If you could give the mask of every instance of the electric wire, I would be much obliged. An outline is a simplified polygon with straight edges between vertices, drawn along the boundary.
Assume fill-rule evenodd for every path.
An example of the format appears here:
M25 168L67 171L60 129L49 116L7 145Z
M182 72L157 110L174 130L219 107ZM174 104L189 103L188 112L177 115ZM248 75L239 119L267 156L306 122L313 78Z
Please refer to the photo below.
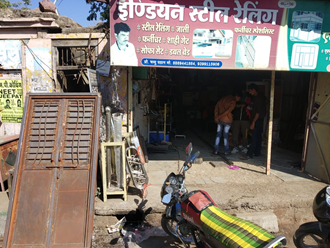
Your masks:
M62 0L61 0L58 5L59 8L60 4L64 1Z
M41 60L27 44L24 40L21 40L22 42L27 48L30 52L34 59L40 67L41 67L51 80L55 82L55 79L51 77L47 71L44 68L38 61L38 60L45 65L48 69L52 70L45 62ZM105 34L103 38L91 49L91 52L95 52L94 51L99 44L105 39L110 32L110 29L108 29ZM70 62L74 60L75 59L71 59L64 64L66 65ZM68 74L65 76L73 76L76 74ZM84 56L86 55L81 55L75 58L76 59L80 57ZM58 73L57 73L58 75L60 74ZM97 55L96 58L98 57Z
M44 64L51 70L51 68L36 55L32 50L33 49L30 49L24 41L25 40L21 40L28 49L36 62L43 70L52 81L55 82L55 79L49 75L49 74L39 62L40 61Z

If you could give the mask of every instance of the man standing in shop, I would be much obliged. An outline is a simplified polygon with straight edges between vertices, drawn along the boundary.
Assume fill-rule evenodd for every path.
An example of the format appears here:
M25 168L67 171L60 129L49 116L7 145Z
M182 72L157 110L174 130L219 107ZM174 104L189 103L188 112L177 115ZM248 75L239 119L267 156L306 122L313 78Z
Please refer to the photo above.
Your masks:
M250 128L252 131L252 142L246 154L246 155L241 157L242 160L246 160L252 158L254 157L252 156L260 156L260 155L262 144L263 121L266 114L266 107L267 103L266 101L266 97L260 93L259 93L257 85L252 83L248 87L249 94L252 96L253 105L251 115L251 121Z
M232 95L228 95L221 98L217 103L215 107L214 114L215 121L217 124L217 132L215 141L214 154L217 155L219 154L219 145L222 134L223 133L224 140L225 154L225 155L229 155L230 154L228 137L230 128L233 121L233 116L231 112L235 108L236 102L240 100L241 94L240 92L236 92L234 96Z
M233 121L231 129L232 129L232 136L234 148L233 147L232 153L236 153L240 151L244 153L248 151L247 147L248 143L248 135L250 124L249 120L250 118L250 111L247 107L250 102L251 102L251 98L244 89L243 91L242 89L242 96L240 100L236 103L236 107L233 111ZM239 135L241 131L242 141L242 145L239 145Z
M128 42L131 29L130 28L126 23L121 22L119 23L115 23L114 28L115 35L116 41L111 47L111 65L133 66L137 66L138 65L138 61L134 46L132 43Z

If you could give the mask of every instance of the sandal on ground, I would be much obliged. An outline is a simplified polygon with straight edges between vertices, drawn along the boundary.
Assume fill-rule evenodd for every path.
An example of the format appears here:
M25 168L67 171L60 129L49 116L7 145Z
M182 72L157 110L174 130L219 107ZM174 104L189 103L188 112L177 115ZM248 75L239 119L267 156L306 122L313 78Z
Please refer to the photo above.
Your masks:
M213 152L212 155L219 155L219 152Z
M223 154L226 156L227 156L231 154L231 152L228 152Z
M246 155L245 156L241 156L240 159L243 160L247 160L252 158Z

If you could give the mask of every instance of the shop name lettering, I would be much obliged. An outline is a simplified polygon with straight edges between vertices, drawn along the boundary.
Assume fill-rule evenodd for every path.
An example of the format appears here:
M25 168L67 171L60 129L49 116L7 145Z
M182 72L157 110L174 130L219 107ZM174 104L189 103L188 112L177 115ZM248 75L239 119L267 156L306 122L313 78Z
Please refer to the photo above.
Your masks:
M19 93L16 89L0 89L0 98L22 98L22 95L20 94Z
M146 44L145 46L141 48L137 48L136 51L137 53L146 54L168 55L172 56L173 55L177 55L189 56L190 54L190 50L185 47L182 49L164 49L158 46L157 48L149 47Z
M144 16L148 19L153 20L157 18L163 19L167 21L171 19L177 19L180 21L184 21L184 15L185 5L158 4L148 3L134 2L134 0L128 0L128 2L122 3L118 3L119 17L122 21L127 21L128 18L132 19L136 17L142 17ZM237 12L233 16L235 23L247 23L247 21L252 24L255 22L259 25L261 22L266 23L271 23L272 25L276 25L277 16L278 10L268 9L257 9L258 2L246 1L242 7L239 0L235 0L236 8L232 9ZM189 14L190 19L194 22L198 21L203 23L208 22L213 23L214 21L219 23L222 22L228 24L230 7L215 7L213 0L204 0L203 6L188 6L192 10Z
M249 33L266 34L274 34L275 29L268 29L267 27L261 28L258 27L254 28L246 28L246 26L244 26L240 28L236 28L234 29L236 33Z
M140 35L138 38L139 43L140 42L142 41L146 43L165 43L177 45L181 44L188 45L189 45L190 38L187 38L184 34L181 38L178 34L174 37L158 37L154 35L156 34L152 34L149 36L142 36L142 39Z

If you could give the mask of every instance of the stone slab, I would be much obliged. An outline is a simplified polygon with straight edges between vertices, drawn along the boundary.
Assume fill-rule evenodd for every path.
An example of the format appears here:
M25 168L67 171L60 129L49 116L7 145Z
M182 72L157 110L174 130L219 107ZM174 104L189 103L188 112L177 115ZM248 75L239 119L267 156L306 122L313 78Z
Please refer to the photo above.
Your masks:
M5 229L6 222L7 216L8 207L9 203L9 200L6 192L0 192L0 238L3 238Z
M9 204L9 201L8 196L6 192L0 192L0 212L4 212L7 213Z
M216 183L225 183L228 181L224 179L225 178L219 177L211 177L211 180Z

